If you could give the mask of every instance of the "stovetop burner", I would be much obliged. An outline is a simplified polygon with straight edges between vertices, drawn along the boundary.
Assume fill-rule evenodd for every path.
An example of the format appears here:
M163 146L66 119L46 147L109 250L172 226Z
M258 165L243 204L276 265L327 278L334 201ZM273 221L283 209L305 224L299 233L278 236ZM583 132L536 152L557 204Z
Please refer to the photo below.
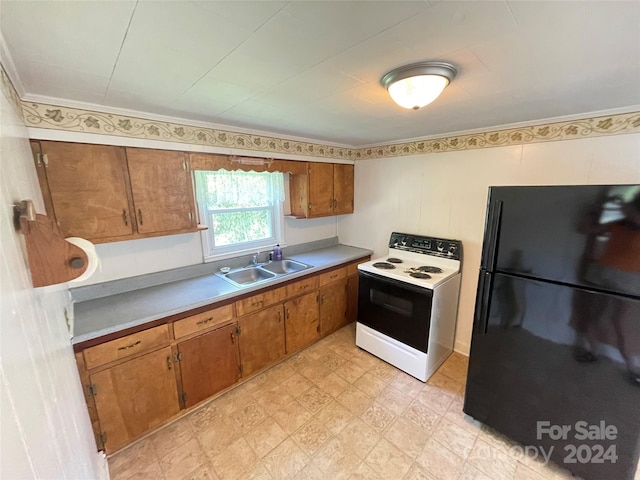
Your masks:
M392 257L391 257L387 259L387 262L394 263L394 264L398 264L403 263L403 260L398 258Z
M377 262L372 265L372 266L376 268L383 269L393 269L397 268L391 263L385 262Z
M412 277L420 279L429 279L432 277L428 274L423 272L411 272L409 275Z
M421 266L416 269L417 270L426 273L442 273L443 271L441 268L433 266Z

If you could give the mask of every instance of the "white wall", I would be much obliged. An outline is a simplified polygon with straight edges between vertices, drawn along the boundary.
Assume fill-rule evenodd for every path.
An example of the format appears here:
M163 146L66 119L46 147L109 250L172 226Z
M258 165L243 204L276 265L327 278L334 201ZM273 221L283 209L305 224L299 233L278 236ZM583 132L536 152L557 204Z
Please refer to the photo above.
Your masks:
M26 129L3 94L0 94L0 158L2 210L0 217L0 234L2 249L0 272L1 276L0 369L0 478L10 480L49 478L99 479L108 477L106 462L101 454L97 453L71 346L63 311L69 300L67 286L62 286L33 289L27 267L24 239L13 228L11 204L17 200L30 198L36 201L38 213L45 213L28 142Z
M389 234L396 231L459 239L463 242L464 256L462 282L456 336L456 350L468 354L470 344L475 296L484 226L488 186L495 185L595 184L640 183L640 134L623 135L505 147L371 160L355 162L355 215L339 217L338 232L341 243L374 249L374 257L386 254Z
M101 260L102 268L86 281L74 283L73 286L89 285L124 278L192 265L203 263L202 241L200 233L191 233L120 242L100 244L96 245L96 250ZM336 216L316 219L303 219L285 218L284 231L287 245L293 245L337 236Z

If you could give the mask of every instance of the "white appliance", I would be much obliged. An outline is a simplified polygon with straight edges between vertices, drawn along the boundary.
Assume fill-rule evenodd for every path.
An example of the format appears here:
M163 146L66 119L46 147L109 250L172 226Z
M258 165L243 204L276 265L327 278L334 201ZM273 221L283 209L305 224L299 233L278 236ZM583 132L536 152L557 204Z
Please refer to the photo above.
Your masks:
M390 237L388 254L359 265L358 319L356 325L356 345L422 381L426 381L452 352L454 339L460 286L460 271L462 251L462 243L458 241L394 232Z

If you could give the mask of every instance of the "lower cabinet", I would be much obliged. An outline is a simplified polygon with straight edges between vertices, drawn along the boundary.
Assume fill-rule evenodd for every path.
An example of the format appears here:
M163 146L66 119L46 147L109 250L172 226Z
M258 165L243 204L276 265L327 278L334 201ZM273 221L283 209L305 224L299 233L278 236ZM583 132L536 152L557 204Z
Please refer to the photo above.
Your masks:
M280 304L238 319L238 326L240 331L239 346L242 376L247 376L275 362L286 355L285 341L285 326L283 310L284 305Z
M358 289L357 261L343 267L334 268L324 273L308 276L284 286L266 290L230 303L89 347L76 353L76 359L98 445L108 453L112 453L175 416L182 409L191 407L238 382L240 376L247 377L275 363L286 355L298 351L356 319Z
M176 377L173 370L172 356L170 346L130 360L90 375L90 388L94 397L96 409L100 424L102 437L106 451L112 452L178 413L180 409L177 393Z
M347 324L347 279L344 278L321 288L319 292L320 314L320 321L321 335L325 336L337 330Z
M317 340L320 336L318 298L318 292L315 291L284 303L285 315L286 352L290 353L298 351Z
M353 322L357 320L358 294L358 275L357 274L351 275L347 278L347 305L346 322L347 324Z
M239 367L236 331L235 323L178 343L177 347L182 383L181 397L185 408L192 406L237 382L239 377Z

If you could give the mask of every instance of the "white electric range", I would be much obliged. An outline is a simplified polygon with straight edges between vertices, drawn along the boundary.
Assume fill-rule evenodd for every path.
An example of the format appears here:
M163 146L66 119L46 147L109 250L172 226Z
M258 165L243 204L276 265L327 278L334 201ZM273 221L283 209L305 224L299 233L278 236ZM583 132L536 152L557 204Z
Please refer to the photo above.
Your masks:
M388 254L359 265L359 285L358 318L356 325L356 345L373 354L422 381L426 381L453 350L460 284L462 245L460 241L394 232L390 237Z

